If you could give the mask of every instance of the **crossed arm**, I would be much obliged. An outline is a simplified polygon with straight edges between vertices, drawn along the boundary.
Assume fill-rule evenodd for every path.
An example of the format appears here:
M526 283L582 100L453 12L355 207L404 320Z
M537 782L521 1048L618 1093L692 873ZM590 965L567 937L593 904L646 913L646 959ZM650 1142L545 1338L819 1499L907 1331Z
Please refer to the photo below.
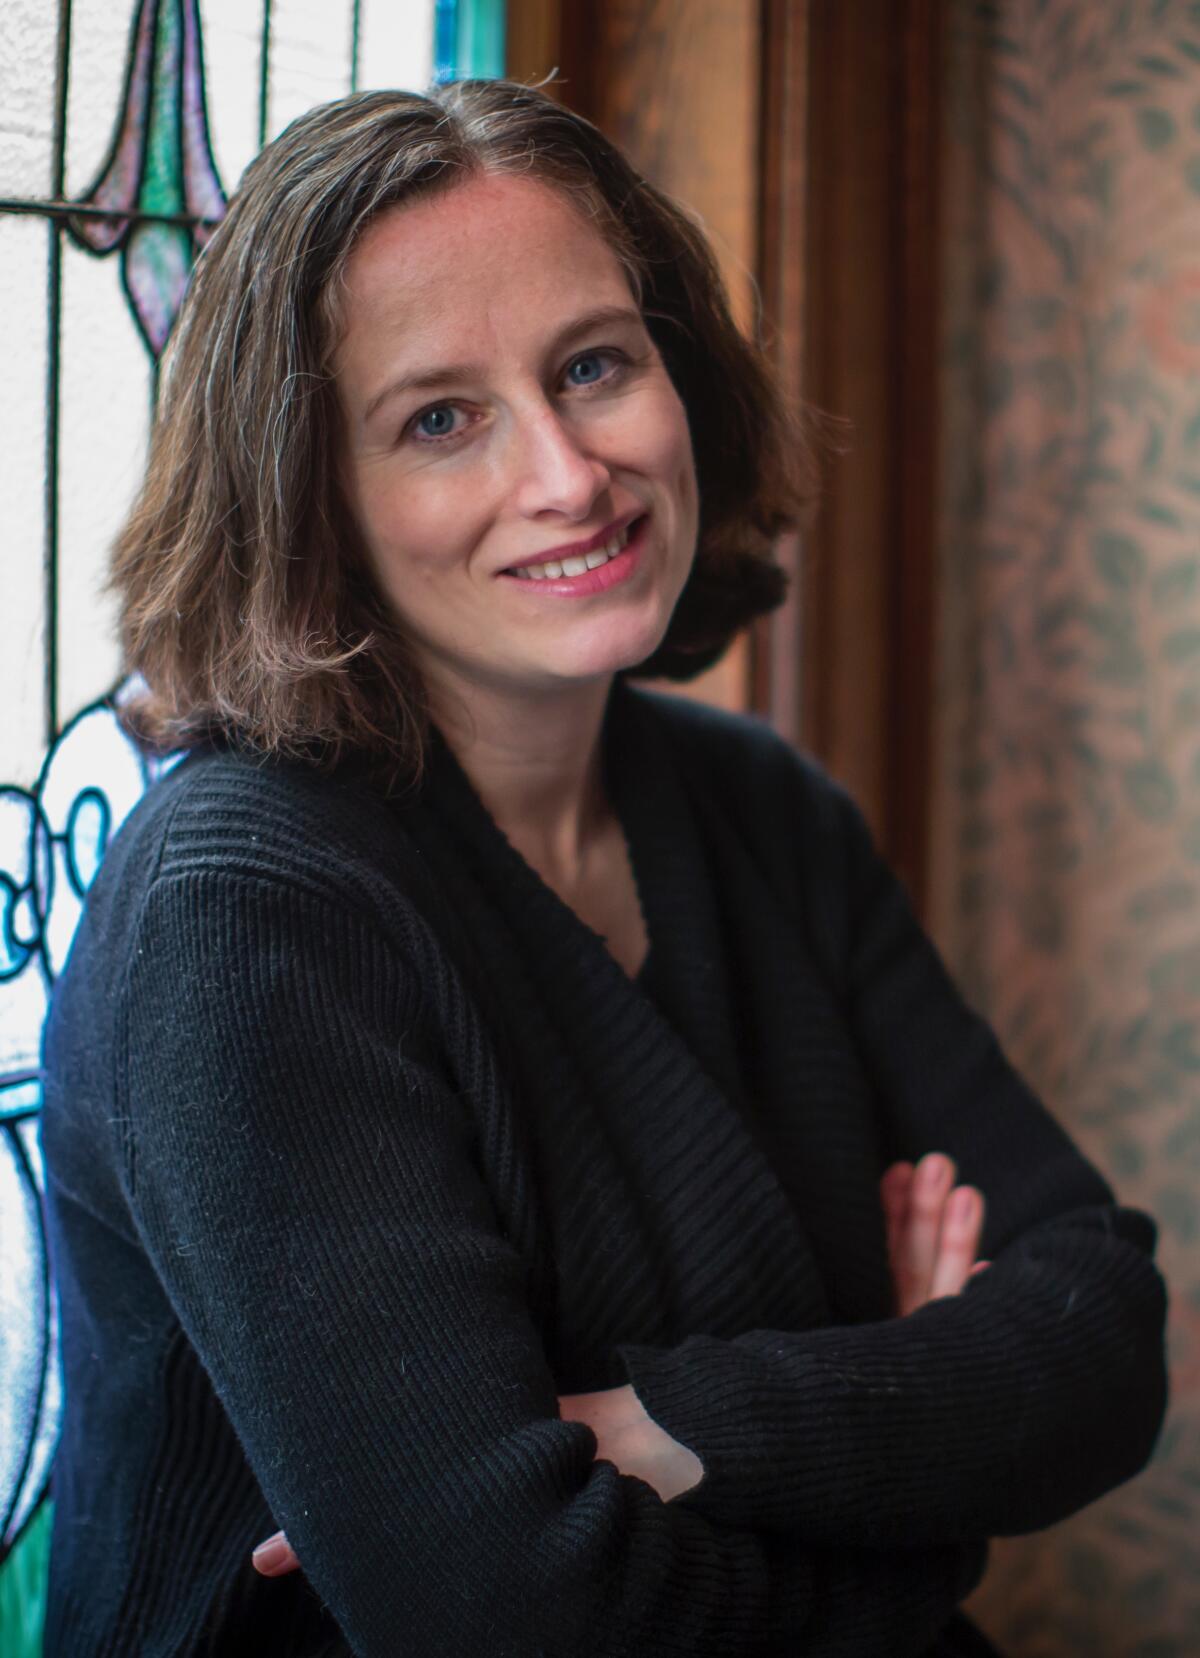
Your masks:
M956 1186L954 1160L933 1152L914 1165L903 1160L892 1165L881 1181L881 1196L887 1228L889 1257L898 1313L901 1317L934 1299L959 1293L969 1279L989 1264L976 1259L984 1218L984 1200L978 1190L966 1185ZM641 1478L666 1502L698 1485L704 1467L694 1452L667 1433L644 1409L630 1383L620 1387L558 1397L560 1419L588 1424L597 1438L596 1458L612 1462L620 1474ZM251 1555L255 1568L266 1577L283 1576L301 1566L283 1531L263 1541Z

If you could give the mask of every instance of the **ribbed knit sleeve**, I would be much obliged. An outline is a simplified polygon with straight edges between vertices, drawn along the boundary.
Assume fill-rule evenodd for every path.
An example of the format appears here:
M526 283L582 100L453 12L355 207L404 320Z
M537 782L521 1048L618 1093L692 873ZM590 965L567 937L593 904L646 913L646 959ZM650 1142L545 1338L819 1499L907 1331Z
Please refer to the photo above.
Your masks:
M554 1655L659 1654L919 1655L979 1575L981 1551L957 1546L901 1555L821 1547L715 1523L599 1460L590 1428L558 1419L555 1385L525 1299L527 1264L503 1234L481 1165L468 1098L479 1065L466 1015L453 1033L430 1027L422 981L445 970L434 950L347 901L274 876L199 868L158 877L144 904L118 1018L118 1119L127 1202L145 1248L234 1428L274 1515L356 1654ZM220 1523L220 1515L200 1515L195 1536Z
M671 1348L628 1343L619 1349L630 1381L650 1416L698 1455L707 1473L680 1502L730 1524L769 1527L814 1541L904 1546L1031 1531L1061 1519L1141 1470L1150 1454L1166 1408L1165 1287L1152 1261L1156 1230L1147 1215L1117 1206L1109 1189L1008 1063L988 1026L967 1006L914 917L903 889L877 854L863 818L844 793L790 756L771 784L777 813L790 801L805 927L829 981L836 986L854 1045L875 1089L889 1160L939 1150L956 1158L960 1179L980 1186L989 1206L981 1254L993 1264L958 1297L940 1299L905 1318L795 1332L755 1329L727 1341L696 1333Z

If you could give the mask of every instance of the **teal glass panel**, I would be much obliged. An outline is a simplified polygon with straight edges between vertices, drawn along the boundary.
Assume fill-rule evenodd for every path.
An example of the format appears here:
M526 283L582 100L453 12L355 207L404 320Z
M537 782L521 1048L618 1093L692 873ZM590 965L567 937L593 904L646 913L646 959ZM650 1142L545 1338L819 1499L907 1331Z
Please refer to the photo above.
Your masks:
M502 77L505 69L505 0L436 0L434 24L434 82L441 83L461 79Z
M503 78L505 71L505 0L459 0L457 8L456 43L456 62L458 78Z

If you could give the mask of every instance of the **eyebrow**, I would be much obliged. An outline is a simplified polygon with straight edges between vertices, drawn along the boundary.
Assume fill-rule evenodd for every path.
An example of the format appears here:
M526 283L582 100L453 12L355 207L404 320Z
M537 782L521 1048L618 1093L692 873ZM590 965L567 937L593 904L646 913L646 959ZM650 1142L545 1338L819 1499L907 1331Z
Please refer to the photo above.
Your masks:
M400 376L387 384L368 401L362 418L365 425L384 403L402 392L458 385L483 378L485 371L481 365L474 363L458 363L439 366ZM624 306L606 306L598 308L572 320L557 332L547 347L547 358L555 357L579 338L600 327L618 324L644 324L644 318L638 310Z

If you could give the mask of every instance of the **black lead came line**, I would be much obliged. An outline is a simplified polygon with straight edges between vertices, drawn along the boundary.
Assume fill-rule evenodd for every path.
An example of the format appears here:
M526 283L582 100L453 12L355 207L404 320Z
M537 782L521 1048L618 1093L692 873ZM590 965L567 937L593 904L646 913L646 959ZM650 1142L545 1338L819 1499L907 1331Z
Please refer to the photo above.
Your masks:
M46 421L43 586L45 657L44 676L44 711L45 743L48 750L58 736L59 720L58 675L58 582L59 542L58 507L60 388L60 344L62 289L62 219L48 214ZM65 197L65 156L71 22L71 0L60 0L56 45L54 146L52 160L52 191L55 202Z
M10 198L0 197L0 214L41 216L58 221L80 218L129 221L134 224L148 223L174 225L184 228L215 227L221 223L220 219L184 214L168 214L148 212L137 209L106 209L87 204L79 204L60 199Z
M271 0L263 0L262 30L260 53L258 150L262 150L267 142L269 86L271 19Z

